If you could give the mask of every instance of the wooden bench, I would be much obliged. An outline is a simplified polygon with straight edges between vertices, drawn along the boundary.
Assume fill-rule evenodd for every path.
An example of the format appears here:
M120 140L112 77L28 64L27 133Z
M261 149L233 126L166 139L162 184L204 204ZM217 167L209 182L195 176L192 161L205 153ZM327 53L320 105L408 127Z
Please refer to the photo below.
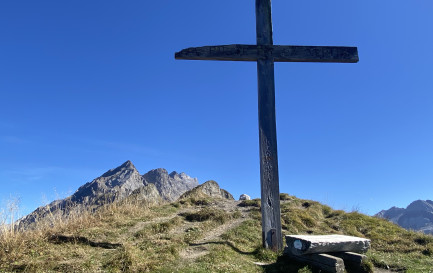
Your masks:
M286 240L287 246L284 253L294 259L303 262L310 264L318 268L329 272L340 273L344 273L347 267L353 270L350 271L359 272L362 265L367 258L361 253L365 253L370 247L370 240L363 238L341 235L287 235Z

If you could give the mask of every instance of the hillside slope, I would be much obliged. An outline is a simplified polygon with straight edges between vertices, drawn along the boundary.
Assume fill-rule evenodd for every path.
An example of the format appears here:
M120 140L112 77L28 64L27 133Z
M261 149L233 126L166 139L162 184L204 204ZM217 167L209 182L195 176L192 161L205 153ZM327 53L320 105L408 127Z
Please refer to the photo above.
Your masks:
M158 205L153 205L131 196L120 201L104 206L95 212L87 212L76 216L65 222L60 222L51 227L13 234L2 233L0 237L0 272L304 272L314 272L306 265L289 260L283 256L261 248L260 200L236 201L221 195L208 196L203 188L193 190L175 202ZM334 210L317 202L301 199L281 193L282 226L284 234L343 234L366 237L372 240L372 248L367 254L375 266L402 272L429 272L433 263L433 237L405 230L385 220L360 214Z

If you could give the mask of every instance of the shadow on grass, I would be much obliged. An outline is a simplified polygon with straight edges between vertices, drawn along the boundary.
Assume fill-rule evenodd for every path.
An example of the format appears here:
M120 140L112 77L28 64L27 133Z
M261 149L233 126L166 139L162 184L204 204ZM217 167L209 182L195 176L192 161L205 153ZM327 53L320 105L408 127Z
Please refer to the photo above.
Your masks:
M320 272L311 267L304 263L301 263L290 258L284 255L278 257L276 262L271 264L266 264L260 265L266 273L276 273L283 272L287 273L310 272L314 272L312 273ZM190 243L189 246L200 246L213 244L218 245L224 245L228 246L238 253L243 255L247 255L256 256L258 252L258 249L254 250L255 251L247 252L243 251L236 247L233 243L225 241L211 241L213 242L195 243Z
M88 239L84 237L78 236L68 236L56 234L52 235L48 238L49 242L57 244L66 243L81 244L88 245L94 247L98 247L106 249L115 249L123 246L121 245L123 244L114 244L106 242L95 242Z
M230 247L235 251L241 254L246 255L255 255L256 253L256 251L248 252L243 251L236 247L233 243L225 241L213 241L213 242L195 243L190 243L189 246L200 246L212 244L222 245L226 245Z
M292 259L284 255L278 257L276 262L271 264L263 265L262 267L266 273L274 273L285 272L290 273L307 272L311 272L315 273L320 271L311 267L304 263L301 263Z

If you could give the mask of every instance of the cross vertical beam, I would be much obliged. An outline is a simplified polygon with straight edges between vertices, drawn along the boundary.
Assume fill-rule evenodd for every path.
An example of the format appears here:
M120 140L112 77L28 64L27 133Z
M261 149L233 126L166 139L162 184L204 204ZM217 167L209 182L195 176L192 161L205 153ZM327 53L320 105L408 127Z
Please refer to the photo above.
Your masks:
M260 159L261 193L262 229L263 239L263 247L278 250L283 248L280 211L278 164L276 130L275 107L275 95L274 62L310 62L333 63L355 63L359 61L357 47L325 46L307 46L273 45L271 11L271 0L256 0L256 19L257 45L247 45L239 44L197 47L187 48L175 53L175 58L182 60L208 60L231 61L257 61L258 89L259 131Z
M260 162L261 205L262 223L262 237L263 247L272 249L275 251L283 249L283 245L280 210L278 162L277 147L276 125L275 102L274 60L271 52L265 52L264 56L257 59L258 91L259 138ZM271 7L271 0L256 0L256 25L257 45L273 46Z

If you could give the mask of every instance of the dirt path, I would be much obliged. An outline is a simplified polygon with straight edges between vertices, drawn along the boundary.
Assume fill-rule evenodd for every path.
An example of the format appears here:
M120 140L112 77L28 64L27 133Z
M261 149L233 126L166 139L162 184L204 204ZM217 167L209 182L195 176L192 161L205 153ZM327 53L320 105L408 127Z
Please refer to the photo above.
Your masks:
M126 236L130 236L130 234L134 234L139 231L143 229L146 225L148 225L156 223L160 223L168 221L183 213L189 213L195 211L199 210L198 209L190 208L184 208L170 215L162 217L157 217L152 219L148 221L141 221L136 224L131 228L129 230L127 235L126 233Z
M218 208L222 209L228 212L233 212L238 209L241 213L241 217L239 218L219 226L211 230L206 232L202 238L198 240L191 243L189 247L180 252L180 258L194 260L201 256L205 255L209 252L208 248L210 244L223 241L219 237L228 231L237 227L243 222L248 219L249 209L250 208L238 207L239 202L229 201L231 202L224 202L217 204Z

